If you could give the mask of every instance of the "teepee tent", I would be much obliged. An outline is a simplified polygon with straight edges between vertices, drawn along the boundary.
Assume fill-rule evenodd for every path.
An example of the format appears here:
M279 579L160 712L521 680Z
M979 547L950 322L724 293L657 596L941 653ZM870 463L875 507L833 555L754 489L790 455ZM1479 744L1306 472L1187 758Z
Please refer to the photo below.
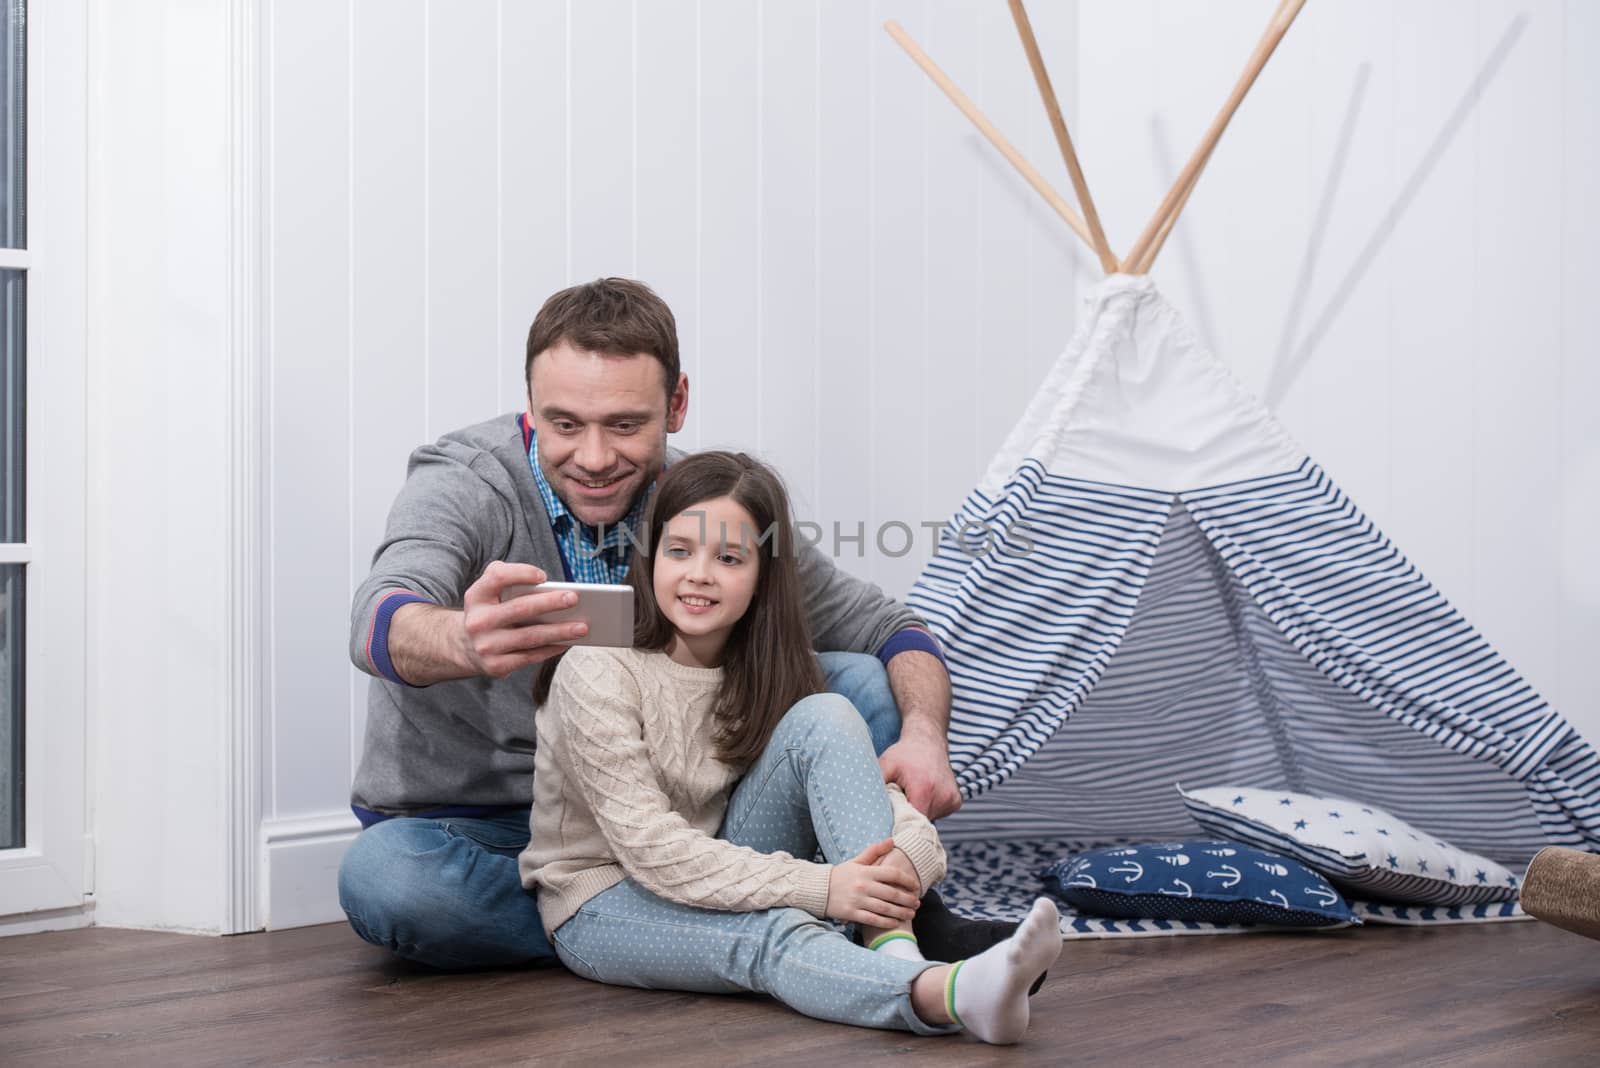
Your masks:
M1088 294L1077 333L951 523L909 598L945 645L953 686L950 754L967 803L940 827L949 839L1041 839L1086 842L1173 837L1193 831L1175 785L1259 787L1366 800L1464 848L1520 864L1546 843L1600 848L1600 758L1433 587L1197 339L1147 274L1231 115L1305 0L1284 0L1225 106L1127 258L1111 254L1020 1L1010 3L1084 215L1080 219L895 23L888 31L1089 244L1110 275Z

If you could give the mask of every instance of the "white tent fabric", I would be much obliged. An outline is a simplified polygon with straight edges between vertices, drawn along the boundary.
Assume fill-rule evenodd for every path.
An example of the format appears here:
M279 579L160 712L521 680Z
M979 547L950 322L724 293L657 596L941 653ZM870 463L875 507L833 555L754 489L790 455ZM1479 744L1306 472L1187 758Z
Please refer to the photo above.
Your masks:
M1178 836L1194 832L1173 784L1258 786L1369 801L1465 849L1520 864L1545 843L1600 848L1600 757L1469 625L1194 337L1146 276L1114 275L1089 294L1081 327L976 488L941 535L941 548L908 597L944 643L953 681L951 757L967 803L940 827L949 840L1040 838L1088 843Z

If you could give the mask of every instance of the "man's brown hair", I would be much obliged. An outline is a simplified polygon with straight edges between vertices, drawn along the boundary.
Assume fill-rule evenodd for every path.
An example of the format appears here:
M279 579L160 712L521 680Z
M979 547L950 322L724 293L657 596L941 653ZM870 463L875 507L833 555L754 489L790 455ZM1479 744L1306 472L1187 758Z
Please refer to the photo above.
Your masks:
M547 299L536 316L528 334L525 364L525 380L531 392L531 370L536 356L564 340L579 350L619 355L650 354L663 365L669 403L680 374L679 352L674 315L663 300L642 282L623 278L607 277L561 290Z

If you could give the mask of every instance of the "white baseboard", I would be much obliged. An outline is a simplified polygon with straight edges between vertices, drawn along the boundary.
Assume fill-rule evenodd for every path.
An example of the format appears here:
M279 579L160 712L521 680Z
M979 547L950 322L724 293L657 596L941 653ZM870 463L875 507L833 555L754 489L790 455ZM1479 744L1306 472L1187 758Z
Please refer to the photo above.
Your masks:
M338 902L337 873L345 851L362 828L349 809L314 816L262 821L261 828L261 920L270 931L346 920Z
M92 903L80 906L0 917L0 937L83 928L94 925L94 907Z

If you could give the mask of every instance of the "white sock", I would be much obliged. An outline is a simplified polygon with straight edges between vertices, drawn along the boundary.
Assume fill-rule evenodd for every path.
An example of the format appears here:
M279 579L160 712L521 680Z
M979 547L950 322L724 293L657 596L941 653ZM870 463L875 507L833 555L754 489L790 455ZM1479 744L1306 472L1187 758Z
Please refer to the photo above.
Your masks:
M1055 962L1062 948L1058 913L1051 899L1039 897L1013 935L978 955L955 965L946 984L946 1006L955 1021L984 1041L993 1044L1015 1044L1026 1030L1030 1019L1028 992L1029 985Z
M891 957L908 960L921 961L926 959L921 952L915 935L908 932L892 931L879 936L870 943L867 948Z

